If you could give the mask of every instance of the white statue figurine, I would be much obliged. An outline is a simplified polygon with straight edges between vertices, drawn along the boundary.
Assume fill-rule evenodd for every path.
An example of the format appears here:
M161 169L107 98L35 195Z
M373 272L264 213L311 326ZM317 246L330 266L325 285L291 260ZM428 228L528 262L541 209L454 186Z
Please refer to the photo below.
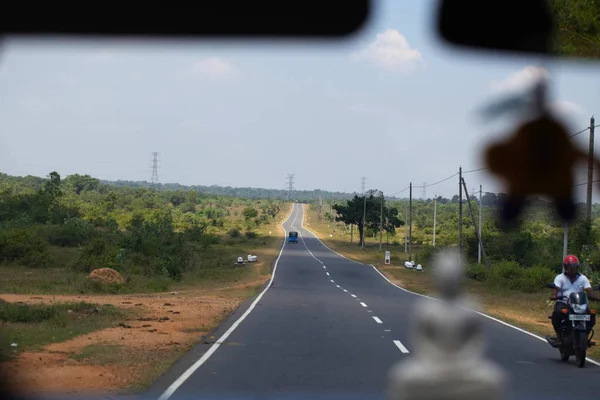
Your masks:
M484 358L484 337L481 317L472 311L474 305L464 297L465 270L462 258L455 252L445 251L438 254L433 263L436 287L440 297L440 301L425 299L418 301L413 312L412 341L413 350L411 357L392 368L388 393L388 400L447 400L454 399L469 400L473 399L498 400L503 399L506 380L504 372Z

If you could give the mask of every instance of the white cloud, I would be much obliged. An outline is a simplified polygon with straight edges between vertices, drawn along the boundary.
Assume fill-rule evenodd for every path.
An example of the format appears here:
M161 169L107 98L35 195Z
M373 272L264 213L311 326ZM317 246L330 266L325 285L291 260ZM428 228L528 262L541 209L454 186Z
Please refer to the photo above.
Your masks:
M504 79L500 80L492 81L490 85L491 90L496 93L511 93L522 92L531 89L541 79L550 77L549 71L544 68L535 66L527 66ZM551 106L554 112L563 116L577 116L583 114L583 110L581 106L574 102L565 100L553 101Z
M528 66L502 80L496 81L492 81L490 85L492 90L495 92L510 92L521 91L530 88L542 78L546 78L549 77L549 72L544 68L533 66Z
M583 110L581 106L571 101L562 100L553 102L552 106L554 111L559 114L568 116L572 116L583 115Z
M211 78L231 77L239 75L240 71L234 66L230 63L218 57L209 57L196 61L193 65L193 69L194 73L200 76Z
M414 64L422 59L421 53L416 49L411 48L407 40L398 30L392 29L386 29L383 33L377 34L376 39L366 47L353 55L355 59L367 61L372 63L380 67L390 70L407 70L414 66Z

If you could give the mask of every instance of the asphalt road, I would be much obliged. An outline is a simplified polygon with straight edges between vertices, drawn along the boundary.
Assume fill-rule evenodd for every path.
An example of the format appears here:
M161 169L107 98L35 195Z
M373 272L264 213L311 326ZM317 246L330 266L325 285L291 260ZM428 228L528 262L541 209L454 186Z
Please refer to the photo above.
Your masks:
M277 265L271 286L257 302L253 299L244 304L215 333L215 337L228 336L218 346L210 343L198 345L153 385L148 394L150 398L163 400L206 399L314 399L342 397L346 399L383 399L389 367L410 355L411 346L408 323L412 305L423 297L403 291L386 280L372 267L350 261L331 251L302 226L302 207L298 203L284 226L286 231L295 230L301 233L298 244L285 244ZM600 368L590 363L583 369L560 362L557 351L539 339L490 319L481 317L486 329L488 356L509 373L511 398L532 399L596 398L600 390Z

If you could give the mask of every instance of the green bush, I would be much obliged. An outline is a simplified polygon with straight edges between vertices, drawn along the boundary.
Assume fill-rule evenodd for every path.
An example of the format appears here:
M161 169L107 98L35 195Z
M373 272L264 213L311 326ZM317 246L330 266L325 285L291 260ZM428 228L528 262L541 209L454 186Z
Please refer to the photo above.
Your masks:
M248 239L254 239L258 237L258 234L256 232L250 231L246 231L245 233L245 237Z
M49 243L56 246L67 247L75 247L84 244L90 240L94 232L94 227L90 222L82 220L78 218L70 218L63 223L62 225L56 226L49 232L48 239Z
M19 229L6 229L0 231L0 261L5 262L18 262L24 265L35 267L46 267L51 261L51 257L48 250L48 245L37 233L33 228L21 228Z
M546 284L553 282L556 274L550 269L547 267L538 266L530 268L524 268L524 275L522 279L522 284L520 288L522 291L529 292L537 292L545 289Z
M234 238L238 238L241 237L241 233L239 229L235 228L231 228L227 233L230 237Z
M122 252L120 248L114 244L109 242L106 237L97 237L89 243L81 248L78 258L73 265L76 270L88 273L95 269L102 268L115 268L115 263L119 256L122 256Z
M467 271L467 277L476 281L483 282L487 281L488 275L488 268L485 266L481 264L472 264L468 266Z
M541 266L527 268L520 266L516 261L503 261L491 266L488 274L487 281L494 287L507 289L518 290L526 292L535 292L543 290L546 284L553 281L555 274L550 268Z

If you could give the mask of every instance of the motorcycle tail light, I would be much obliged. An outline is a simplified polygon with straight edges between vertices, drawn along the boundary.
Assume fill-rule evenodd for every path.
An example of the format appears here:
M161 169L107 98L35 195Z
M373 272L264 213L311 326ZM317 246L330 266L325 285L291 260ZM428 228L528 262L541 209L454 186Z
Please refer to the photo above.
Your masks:
M595 309L591 309L590 312L592 314L596 314L596 310Z
M567 309L563 309L562 308L561 313L566 314L568 314L569 310Z

